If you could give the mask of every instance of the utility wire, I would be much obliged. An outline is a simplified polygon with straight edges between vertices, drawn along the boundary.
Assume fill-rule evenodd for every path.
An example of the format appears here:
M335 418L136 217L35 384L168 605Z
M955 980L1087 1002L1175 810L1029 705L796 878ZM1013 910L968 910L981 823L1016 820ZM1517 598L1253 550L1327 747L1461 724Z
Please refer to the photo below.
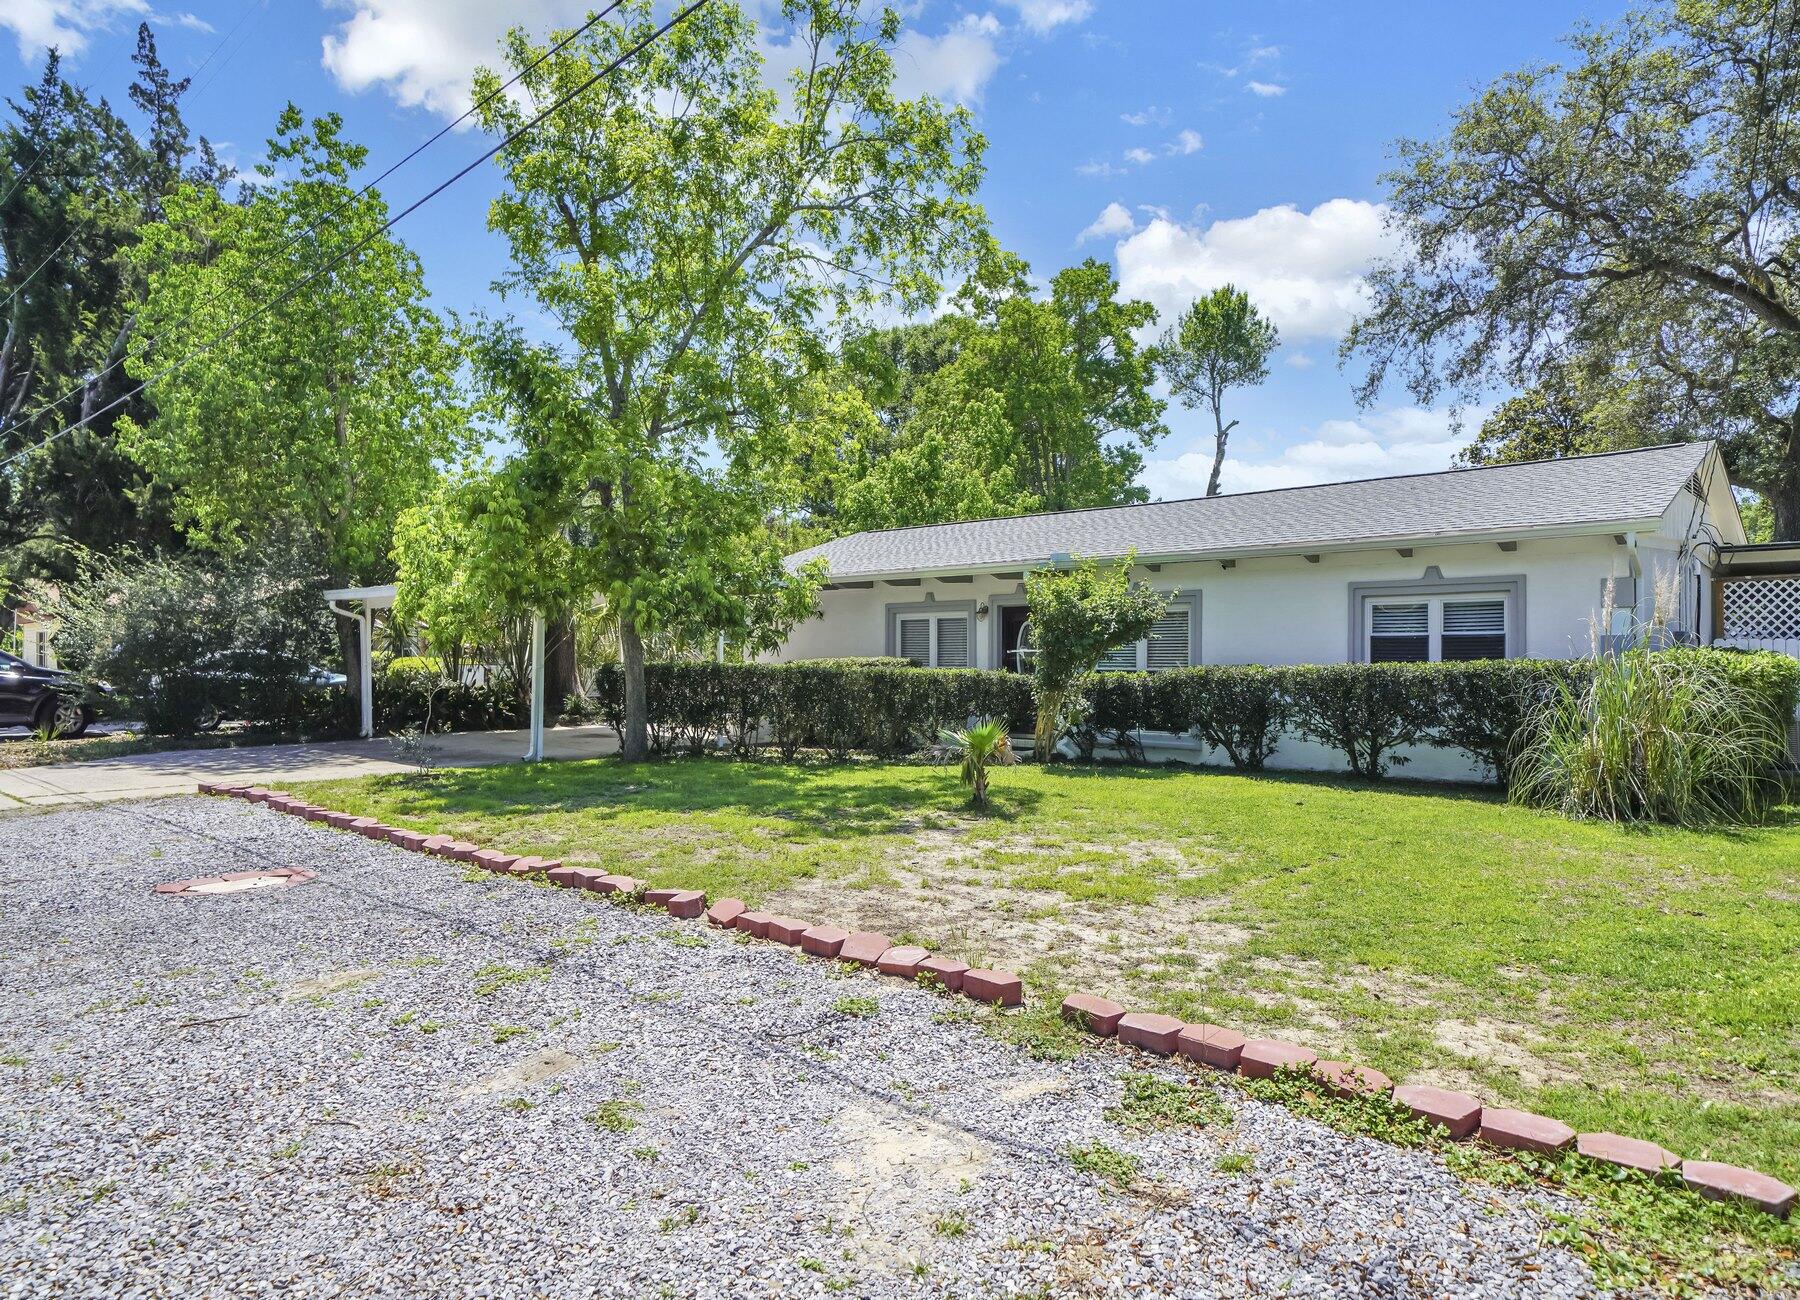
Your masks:
M229 330L89 415L0 463L1 470L38 447L45 446L135 396L142 388L208 351L354 253L391 228L393 224L491 157L566 103L575 98L708 1L698 0L686 9L503 142L383 225L379 230L232 326ZM623 0L613 0L489 94L471 104L463 113L310 224L296 232L251 268L251 273L262 269L339 215L374 188L507 91L547 59L555 55L619 7ZM65 393L12 420L0 433L31 421L76 396L128 361L122 356ZM209 297L164 330L177 329L215 299ZM156 343L154 335L145 346Z

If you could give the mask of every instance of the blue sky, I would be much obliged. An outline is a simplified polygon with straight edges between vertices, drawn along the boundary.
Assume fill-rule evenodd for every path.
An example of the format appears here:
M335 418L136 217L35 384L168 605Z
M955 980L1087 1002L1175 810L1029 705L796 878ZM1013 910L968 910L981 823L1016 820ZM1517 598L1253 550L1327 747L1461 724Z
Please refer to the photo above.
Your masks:
M1282 328L1284 342L1265 386L1237 400L1227 491L1445 467L1460 443L1445 411L1419 410L1398 390L1360 411L1336 362L1336 343L1361 294L1361 274L1384 249L1379 180L1396 137L1441 133L1453 108L1497 75L1524 63L1560 57L1559 39L1579 21L1610 21L1623 4L1321 2L1195 3L1190 0L995 0L982 6L929 0L908 5L899 61L905 87L969 103L989 141L984 199L999 237L1045 275L1086 255L1113 260L1126 292L1152 300L1168 320L1196 295L1230 279L1248 291ZM370 147L371 174L386 167L464 107L468 69L490 55L502 27L515 21L541 31L585 14L581 0L194 0L166 10L150 0L6 0L0 7L0 71L9 89L36 75L47 43L62 47L70 75L124 110L137 21L153 22L164 59L180 74L196 74L188 120L242 167L256 163L282 103L343 114L349 135ZM488 305L504 251L483 226L495 180L480 170L397 228L423 258L435 299L446 309ZM1170 408L1171 435L1151 456L1146 478L1155 496L1201 493L1212 450L1200 414ZM383 187L397 209L483 149L482 137L464 132L440 142Z

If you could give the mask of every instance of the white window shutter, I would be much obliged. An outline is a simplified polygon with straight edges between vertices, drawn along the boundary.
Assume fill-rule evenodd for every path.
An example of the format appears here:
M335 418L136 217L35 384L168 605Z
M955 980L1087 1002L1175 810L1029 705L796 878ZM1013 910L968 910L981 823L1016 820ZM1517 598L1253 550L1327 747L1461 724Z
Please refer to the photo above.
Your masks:
M900 657L909 659L922 666L930 666L931 634L931 619L921 618L900 618L899 623L898 652Z
M1138 660L1137 643L1133 642L1107 651L1096 664L1096 671L1109 672L1134 672L1138 670Z
M969 625L967 619L961 616L938 618L937 623L937 657L935 666L946 668L965 668L969 666Z
M1148 637L1147 654L1147 668L1153 672L1191 666L1191 610L1187 605L1171 606L1153 627Z

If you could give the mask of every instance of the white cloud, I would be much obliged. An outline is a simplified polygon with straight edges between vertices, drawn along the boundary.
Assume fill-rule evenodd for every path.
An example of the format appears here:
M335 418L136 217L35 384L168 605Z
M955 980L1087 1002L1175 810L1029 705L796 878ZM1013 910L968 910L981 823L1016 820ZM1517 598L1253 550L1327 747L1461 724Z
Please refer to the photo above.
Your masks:
M1315 364L1315 359L1307 352L1289 352L1284 355L1284 363L1296 369L1311 369Z
M1154 161L1157 155L1151 150L1141 147L1134 147L1126 150L1124 156L1129 161L1141 165Z
M1447 469L1472 436L1482 417L1481 411L1464 412L1463 432L1452 431L1449 411L1412 407L1385 408L1357 418L1326 420L1300 442L1259 455L1257 443L1238 434L1222 468L1221 487L1229 493ZM1145 479L1154 497L1170 498L1203 494L1211 466L1211 450L1209 442L1195 451L1146 464Z
M41 52L54 47L67 56L79 55L86 49L91 35L108 30L122 17L138 18L149 14L148 0L6 0L0 7L0 29L10 30L15 37L21 61L33 64Z
M348 14L322 40L322 64L341 88L358 93L379 87L400 104L452 117L468 108L471 73L478 65L499 66L499 41L510 27L521 26L541 37L550 30L578 25L591 9L591 0L511 0L503 5L487 0L326 0ZM1000 21L992 13L967 14L936 36L909 28L902 33L894 49L897 92L906 97L929 94L960 102L975 102L1003 59L996 44L1003 33ZM777 85L792 60L782 61L783 45L765 40L769 80ZM775 7L757 3L749 8L775 15ZM54 0L22 0L26 5L47 5ZM110 0L120 5L144 0Z
M1092 12L1092 0L1003 0L1013 9L1017 11L1023 24L1033 32L1040 35L1045 34L1062 25L1086 19Z
M902 33L894 48L895 92L906 98L928 95L963 103L979 102L983 88L1003 61L994 41L1001 29L992 13L979 16L967 15L940 36L933 37L911 29Z
M1076 172L1084 177L1099 178L1108 178L1120 176L1125 174L1125 170L1116 166L1107 160L1085 162L1077 166Z
M1175 140L1165 147L1165 151L1181 155L1189 155L1200 150L1203 144L1202 138L1199 133L1191 129L1184 129L1178 133Z
M1279 84L1255 80L1251 80L1246 85L1245 89L1257 96L1266 98L1283 96L1288 88Z
M1124 296L1149 299L1169 321L1196 298L1228 282L1247 292L1290 341L1336 338L1367 299L1366 270L1388 247L1383 205L1342 198L1325 201L1306 213L1291 204L1265 208L1247 217L1190 225L1157 218L1117 246L1121 290Z
M1108 203L1094 221L1080 233L1076 243L1083 243L1096 238L1117 238L1131 234L1137 229L1137 225L1129 210L1116 201Z
M403 107L422 107L449 118L468 108L471 74L478 65L499 66L499 39L516 24L540 35L555 27L568 27L582 22L588 7L586 0L512 0L501 6L486 0L333 0L339 7L352 9L351 15L323 37L322 64L342 88L359 93L375 87L383 88Z
M1121 120L1127 124L1138 127L1149 125L1167 125L1171 119L1171 113L1169 109L1152 105L1141 111L1121 114Z

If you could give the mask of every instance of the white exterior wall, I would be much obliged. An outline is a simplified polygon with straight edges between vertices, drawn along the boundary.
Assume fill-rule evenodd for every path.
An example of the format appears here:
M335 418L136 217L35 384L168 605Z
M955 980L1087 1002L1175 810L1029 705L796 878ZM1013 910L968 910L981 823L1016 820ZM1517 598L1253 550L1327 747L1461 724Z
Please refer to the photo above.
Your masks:
M1588 652L1606 578L1630 575L1633 550L1604 533L1518 542L1515 550L1503 551L1494 543L1414 547L1410 558L1388 549L1321 554L1316 564L1300 556L1240 558L1231 570L1214 561L1163 565L1159 572L1138 571L1154 588L1199 596L1198 663L1291 665L1348 661L1351 653L1352 583L1416 583L1434 568L1445 581L1522 579L1522 624L1513 630L1515 653L1537 658L1573 658ZM1018 596L1022 582L978 574L972 583L948 583L927 576L916 586L893 586L877 581L872 588L821 592L817 615L796 628L776 659L789 660L894 654L889 642L890 605L975 603L977 608ZM1421 747L1396 773L1430 779L1469 779L1480 774L1461 752ZM1283 741L1270 766L1310 770L1341 770L1343 757L1328 747L1291 738ZM1212 763L1224 761L1189 739L1145 737L1150 758ZM992 613L975 623L975 667L996 668L999 617ZM1649 597L1649 584L1639 582L1640 597Z

